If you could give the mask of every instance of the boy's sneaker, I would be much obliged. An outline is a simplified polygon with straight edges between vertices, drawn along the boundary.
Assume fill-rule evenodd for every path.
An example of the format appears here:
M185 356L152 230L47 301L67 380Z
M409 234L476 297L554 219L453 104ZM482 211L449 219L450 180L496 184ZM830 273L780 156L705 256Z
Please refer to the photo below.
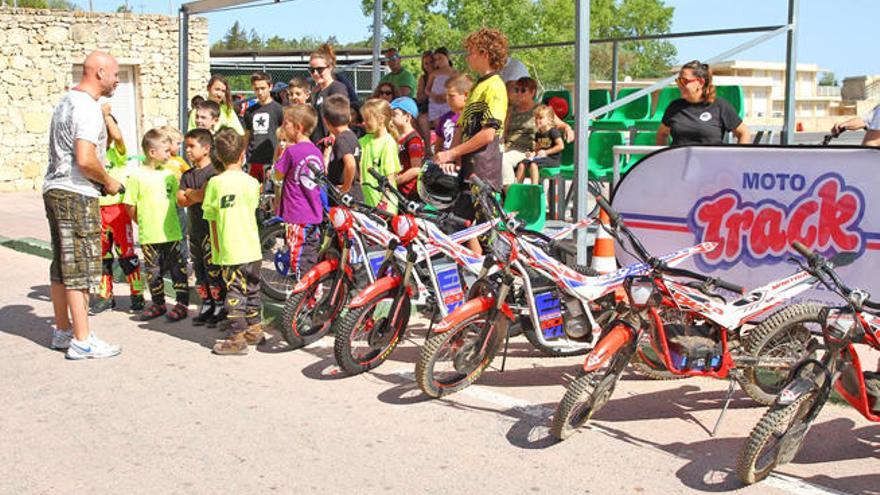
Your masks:
M158 304L154 302L150 302L143 310L139 315L139 321L148 321L156 318L163 315L167 312L166 304Z
M131 295L131 303L130 310L134 312L142 311L145 306L145 297L141 294L136 295Z
M72 331L68 330L68 331L61 330L53 325L52 328L52 332L50 344L50 349L57 350L64 350L68 348L70 344L72 337Z
M214 311L212 315L206 320L208 328L216 328L218 324L226 320L228 315L226 310L224 306L215 306Z
M90 333L88 337L85 341L80 341L72 338L66 354L67 359L75 360L108 358L120 354L121 350L120 346L109 344L99 339L94 333Z
M192 318L192 322L194 326L200 326L204 325L208 322L209 318L213 316L215 306L213 301L207 301L202 303L198 315Z
M219 355L248 355L248 344L244 336L244 332L236 334L225 340L216 343L213 348L213 353Z
M248 345L258 345L264 341L265 337L264 332L261 324L257 323L248 327L248 328L244 333L244 337Z
M88 310L91 315L96 315L110 309L115 308L115 301L113 297L106 298L102 297L98 297Z
M178 303L170 309L167 314L167 319L171 322L176 322L185 319L188 315L188 309L186 305Z

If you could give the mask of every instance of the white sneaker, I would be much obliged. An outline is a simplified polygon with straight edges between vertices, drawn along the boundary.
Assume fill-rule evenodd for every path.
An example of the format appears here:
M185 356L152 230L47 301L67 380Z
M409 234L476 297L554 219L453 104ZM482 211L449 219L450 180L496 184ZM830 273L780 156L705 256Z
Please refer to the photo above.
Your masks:
M94 333L90 333L86 341L80 341L76 339L71 339L65 358L72 360L109 358L120 354L121 350L121 346L109 344L99 339Z
M52 332L50 344L50 349L57 350L64 350L68 348L70 344L72 337L72 331L68 330L68 331L59 330L54 324L52 327Z

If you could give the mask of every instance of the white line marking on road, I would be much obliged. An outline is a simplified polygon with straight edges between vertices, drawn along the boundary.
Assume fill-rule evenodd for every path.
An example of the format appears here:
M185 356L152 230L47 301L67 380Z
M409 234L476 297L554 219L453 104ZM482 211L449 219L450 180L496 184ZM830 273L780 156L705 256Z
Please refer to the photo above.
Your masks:
M471 385L458 393L478 400L504 408L517 410L528 416L544 421L548 420L555 411L548 407L532 404L527 401L510 396L479 385ZM775 488L799 495L848 495L847 493L818 485L812 484L797 478L777 473L771 473L762 483ZM636 445L678 459L683 459L672 453L661 449L649 443L630 438L625 441ZM586 428L613 438L620 439L618 434L595 423L591 423ZM410 369L402 368L393 372L393 374L415 381L414 373ZM735 476L732 469L722 469L730 476Z

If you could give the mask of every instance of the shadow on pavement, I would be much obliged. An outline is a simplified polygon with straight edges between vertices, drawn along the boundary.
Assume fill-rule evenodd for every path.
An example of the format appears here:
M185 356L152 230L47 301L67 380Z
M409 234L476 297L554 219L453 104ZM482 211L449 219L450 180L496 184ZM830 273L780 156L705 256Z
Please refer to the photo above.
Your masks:
M212 349L217 340L225 338L226 334L219 327L213 328L209 328L206 326L194 326L192 323L192 318L197 312L190 310L186 319L175 322L170 322L164 315L148 321L139 321L136 315L131 315L130 320L141 329L152 331L195 343L207 349ZM166 299L166 303L170 309L174 303L173 299ZM117 303L119 306L119 299L127 299L127 297L117 297ZM122 303L122 307L128 307L126 303Z
M26 339L41 347L49 349L48 347L51 336L50 328L54 321L54 317L42 317L35 314L33 306L18 304L13 304L0 308L0 333L4 333L21 337ZM46 289L48 293L48 287Z
M692 442L676 442L665 444L634 436L617 428L609 427L606 408L598 416L605 417L604 421L597 424L596 429L603 434L640 447L646 446L689 461L676 471L676 475L687 487L706 492L726 492L739 489L744 486L735 474L735 464L748 432L742 432L743 437L733 438L705 438ZM793 460L791 465L822 463L868 458L880 456L880 426L874 425L853 429L854 423L848 419L840 418L814 425L808 434L803 448ZM549 403L538 406L546 415L532 413L521 417L508 431L506 437L510 444L525 449L545 449L557 443L556 439L549 435L549 421L556 404ZM880 494L880 474L873 474L836 478L830 473L801 479L807 482L851 493ZM572 442L585 441L582 437L591 432L588 426L566 441ZM512 411L505 411L505 415L512 416Z
M819 475L804 479L805 481L819 485L853 493L857 493L865 495L880 495L880 473L869 474L836 478L825 475Z

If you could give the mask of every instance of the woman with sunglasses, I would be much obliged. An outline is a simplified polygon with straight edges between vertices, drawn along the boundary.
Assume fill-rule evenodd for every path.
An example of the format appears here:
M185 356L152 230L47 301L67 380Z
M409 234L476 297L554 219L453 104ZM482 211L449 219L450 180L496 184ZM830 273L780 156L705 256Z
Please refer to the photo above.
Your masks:
M657 145L666 146L671 135L673 145L712 144L723 144L727 132L732 132L738 144L748 144L750 140L750 132L731 104L722 98L716 98L716 89L712 82L712 73L708 65L695 60L683 65L676 82L683 98L671 102L664 113L661 124L657 132Z
M331 45L326 43L310 54L309 73L315 84L311 97L311 103L318 115L317 124L309 139L316 145L330 135L324 124L323 115L323 103L329 96L337 94L348 97L348 91L343 83L334 79L333 72L336 65L335 53Z
M375 89L372 95L372 98L377 98L386 100L389 104L400 95L393 84L389 82L380 82Z

